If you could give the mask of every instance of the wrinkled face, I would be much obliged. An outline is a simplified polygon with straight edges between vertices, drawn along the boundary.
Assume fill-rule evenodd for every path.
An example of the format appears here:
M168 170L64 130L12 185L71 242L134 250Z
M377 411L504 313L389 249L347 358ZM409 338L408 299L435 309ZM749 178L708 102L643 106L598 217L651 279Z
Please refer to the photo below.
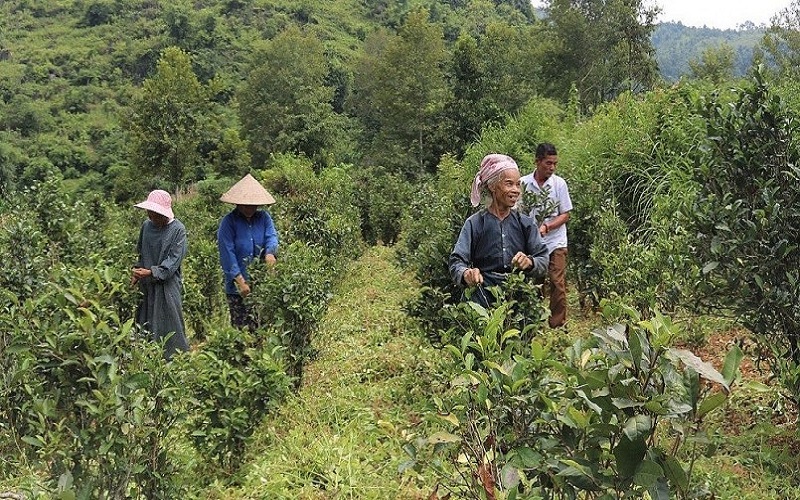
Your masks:
M536 160L536 177L542 180L546 180L550 178L555 171L558 163L558 155L548 155L543 158Z
M492 184L488 188L492 194L493 204L496 208L503 209L509 209L515 206L521 194L520 181L520 172L511 168L500 173L498 179Z
M157 226L160 227L166 226L169 220L166 216L162 215L150 210L147 210L147 215L150 221Z
M237 205L237 208L244 217L249 218L253 217L258 208L258 205Z

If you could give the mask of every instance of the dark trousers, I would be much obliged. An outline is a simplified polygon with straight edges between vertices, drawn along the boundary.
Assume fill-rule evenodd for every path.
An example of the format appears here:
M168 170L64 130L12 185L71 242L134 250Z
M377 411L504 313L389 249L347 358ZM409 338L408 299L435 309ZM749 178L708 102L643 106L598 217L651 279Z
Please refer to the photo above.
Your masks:
M252 332L256 330L258 326L258 323L251 309L245 303L243 298L237 294L230 294L226 295L230 313L230 317L232 326L242 329L247 328Z

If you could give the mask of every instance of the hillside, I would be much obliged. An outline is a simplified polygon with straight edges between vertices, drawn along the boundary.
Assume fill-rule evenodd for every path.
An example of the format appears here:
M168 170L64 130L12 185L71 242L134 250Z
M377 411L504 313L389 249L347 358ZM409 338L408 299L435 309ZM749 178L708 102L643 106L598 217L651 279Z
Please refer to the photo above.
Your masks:
M179 110L196 109L185 120L191 154L180 167L177 183L201 180L215 174L261 167L271 153L291 152L309 155L321 166L359 159L355 151L366 151L377 133L384 142L396 136L398 141L416 135L405 130L386 132L370 130L378 126L354 97L358 92L367 103L376 99L365 86L377 77L397 80L393 76L369 74L374 64L365 59L365 49L381 52L414 10L422 10L427 31L411 32L409 44L421 36L436 38L439 45L451 44L467 30L479 35L493 22L516 29L530 24L533 14L513 2L371 1L301 2L293 0L207 1L203 2L140 0L128 2L92 1L33 1L9 0L0 5L0 192L57 173L72 181L76 189L113 191L118 200L133 196L123 188L147 166L149 183L158 183L169 159L137 146L135 131L163 125L169 134L181 135L169 116L157 115L148 123L136 122L137 112L149 104L144 82L157 76L157 64L167 48L175 48L163 71L178 65L187 73L185 80L198 89L196 103L174 103ZM270 86L268 101L286 100L282 117L265 110L275 122L269 130L256 129L265 121L260 115L245 123L256 109L238 110L243 85L252 73L268 63L284 67L288 81L262 83ZM433 74L432 82L442 88L447 67L445 57L408 47L399 50L411 57L405 64ZM450 94L434 88L427 95L414 89L410 96L439 100L430 108L440 115ZM501 106L487 106L487 118L498 118L521 104L500 95ZM173 95L156 90L151 98L184 99L190 92L178 91ZM443 149L431 145L425 150L427 166ZM315 100L303 110L291 109L308 95ZM277 145L260 145L263 136L282 137ZM430 122L459 123L457 119L432 116ZM464 138L479 125L464 123ZM453 130L441 130L438 135L453 135ZM153 111L141 111L147 122ZM189 60L185 68L175 58ZM387 147L377 144L373 148L379 152ZM316 117L303 116L318 109Z
M670 23L660 23L651 37L660 71L663 78L668 81L676 81L682 76L690 74L689 61L694 60L699 60L705 50L726 44L734 50L734 76L741 76L745 74L752 64L753 52L764 34L764 29L756 26L751 26L744 29L730 30L723 30L705 27L701 28L685 26L681 23Z

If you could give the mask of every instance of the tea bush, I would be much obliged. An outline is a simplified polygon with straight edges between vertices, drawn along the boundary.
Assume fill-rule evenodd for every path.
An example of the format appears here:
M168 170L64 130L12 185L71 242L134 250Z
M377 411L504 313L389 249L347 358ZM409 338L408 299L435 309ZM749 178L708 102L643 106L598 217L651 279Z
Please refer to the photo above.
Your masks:
M603 298L616 297L635 306L644 314L653 309L670 310L685 305L696 267L692 264L690 247L692 234L687 230L687 220L680 215L680 208L690 204L696 189L690 177L706 140L703 122L695 109L695 101L707 90L702 85L688 83L640 96L623 95L613 104L600 107L594 115L577 123L573 134L559 146L560 167L569 185L574 210L568 225L571 270L585 304L597 308Z
M381 167L366 167L362 168L350 168L349 172L353 180L355 195L353 201L358 208L361 216L361 235L363 240L370 245L381 243L385 245L392 245L397 242L401 231L403 214L410 200L413 190L411 184L405 179Z
M737 347L728 354L722 374L689 352L668 347L677 331L668 318L654 312L646 322L628 307L628 322L594 330L592 339L579 339L560 356L544 342L535 325L506 327L514 301L502 300L489 311L479 306L458 307L463 338L445 348L452 356L452 390L439 400L436 418L448 429L407 444L410 460L404 467L432 467L440 473L444 487L462 497L578 498L585 494L600 498L640 497L646 493L652 498L692 498L691 463L702 454L713 450L711 438L705 431L705 418L726 401L743 353Z
M34 298L18 298L6 292L6 304L0 317L3 344L1 410L9 433L0 443L5 455L13 449L21 451L20 463L33 463L45 473L51 491L61 490L82 498L117 497L142 495L148 498L172 498L182 490L175 474L177 468L168 451L173 426L184 412L178 397L179 382L174 371L162 360L162 347L143 340L130 321L118 316L114 303L125 297L119 285L125 279L111 269L68 271L62 267L55 274L63 277L40 288Z
M246 299L252 305L259 322L264 328L260 335L277 335L283 348L282 357L288 374L293 378L294 386L298 388L302 379L303 365L313 356L312 335L316 326L322 317L332 296L333 284L338 271L337 266L319 248L300 242L295 242L282 250L280 258L274 267L256 266L251 273L253 285L251 295Z
M183 360L186 376L185 382L189 397L187 427L192 444L205 459L229 474L237 469L244 457L245 449L250 437L268 411L278 406L288 392L289 379L277 358L277 347L270 349L269 343L258 337L266 332L252 332L229 327L209 333L208 339L199 350Z
M342 167L329 168L316 175L307 159L283 155L275 157L274 168L263 172L265 184L279 201L270 208L282 245L299 241L319 248L324 255L348 260L360 255L363 245L360 228L360 214L354 201L357 195L353 182L346 169Z
M797 367L800 363L800 311L797 306L797 297L800 293L800 249L794 236L800 229L800 192L798 188L800 153L796 138L800 128L800 118L796 110L791 109L784 98L773 90L761 71L757 69L748 83L735 91L736 98L731 104L724 96L713 94L698 104L707 122L707 131L711 144L707 150L708 160L693 172L700 188L694 204L685 210L698 236L694 247L698 266L702 268L696 294L696 305L715 311L730 311L758 336L768 349L775 352L773 367L782 379L787 391L795 401L800 401L800 387ZM792 359L794 367L785 365L783 359L788 356Z

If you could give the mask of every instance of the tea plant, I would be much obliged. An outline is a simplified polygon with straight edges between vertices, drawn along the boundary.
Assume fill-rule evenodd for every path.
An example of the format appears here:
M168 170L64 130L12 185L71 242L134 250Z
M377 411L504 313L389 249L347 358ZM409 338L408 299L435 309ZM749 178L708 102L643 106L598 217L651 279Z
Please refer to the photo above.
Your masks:
M275 267L255 266L251 273L253 284L253 292L247 299L252 305L259 322L264 328L260 335L273 334L278 336L284 349L282 353L287 372L294 380L295 388L301 384L304 363L313 356L312 334L325 311L332 294L333 281L336 275L336 266L318 249L297 241L282 250L279 259Z
M727 106L721 96L712 95L701 103L700 108L707 121L707 132L712 144L706 151L706 161L695 172L695 180L700 186L696 202L688 211L697 235L696 258L702 270L696 295L696 304L706 310L731 312L770 349L776 352L774 368L789 394L799 402L797 367L800 363L800 310L797 306L797 297L800 293L800 247L793 236L800 228L800 190L796 187L800 173L800 150L796 138L800 128L800 119L783 98L772 90L762 71L757 70L746 87L736 89L736 101ZM788 353L794 366L784 366L782 361Z
M448 429L407 445L411 467L427 464L440 472L444 486L466 498L575 498L580 495L596 498L640 497L647 492L651 498L692 497L691 478L694 459L714 448L704 428L707 415L726 401L743 353L736 348L728 355L722 374L689 352L668 347L677 330L668 319L656 313L649 321L641 321L633 311L627 323L594 330L591 339L579 339L560 357L537 336L523 341L525 329L499 329L513 302L503 301L490 311L477 307L462 307L463 320L472 324L458 343L445 346L453 359L452 392L438 402L439 418Z
M268 411L280 404L288 392L289 380L277 358L275 349L268 349L266 344L248 331L229 327L212 333L200 350L184 361L189 402L187 425L192 444L208 462L230 474L239 467L250 437Z
M124 497L142 495L148 498L174 498L182 489L175 473L177 469L168 451L170 431L184 411L177 397L179 384L174 372L162 359L162 347L147 341L138 334L131 321L118 317L113 304L120 296L121 276L111 270L63 272L68 277L41 289L35 298L19 299L7 293L8 301L0 318L0 331L11 333L3 336L1 410L10 435L2 444L4 450L14 447L23 463L35 464L48 479L51 491L59 490L79 498Z

